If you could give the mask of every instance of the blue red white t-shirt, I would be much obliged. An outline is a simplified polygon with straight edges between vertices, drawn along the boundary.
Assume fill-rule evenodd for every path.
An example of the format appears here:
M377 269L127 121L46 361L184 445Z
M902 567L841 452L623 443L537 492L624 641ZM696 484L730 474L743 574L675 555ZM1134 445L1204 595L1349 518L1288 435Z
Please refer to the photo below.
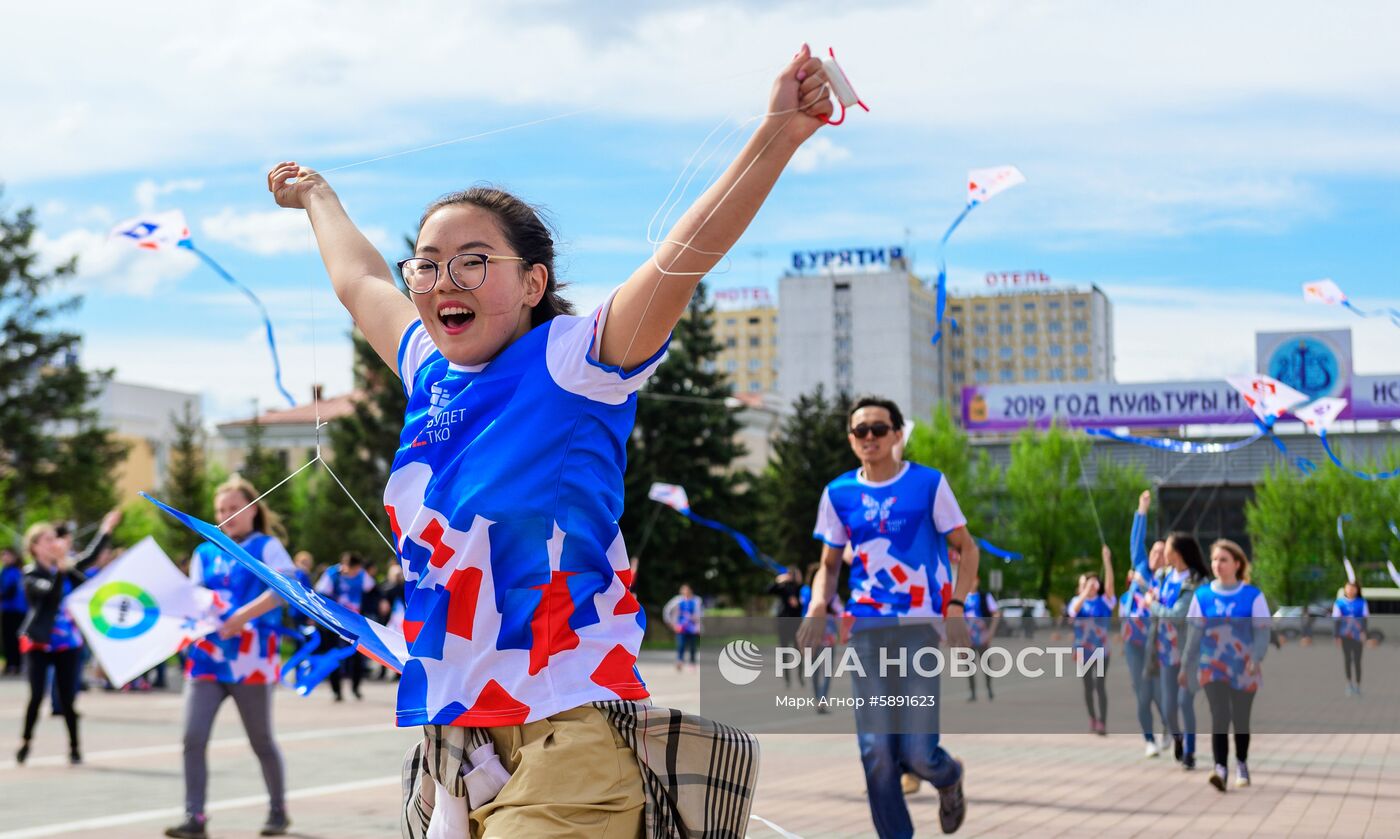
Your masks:
M1124 642L1140 646L1146 643L1148 625L1150 620L1150 607L1142 588L1135 578L1119 601L1122 637Z
M678 632L685 634L699 634L702 630L703 603L698 596L684 597L677 595L666 604L663 613Z
M1104 594L1093 598L1077 597L1073 598L1068 605L1067 612L1071 617L1074 638L1073 646L1078 655L1087 655L1107 646L1110 621L1115 602Z
M626 443L635 423L636 392L661 362L665 348L630 373L601 363L596 354L610 300L588 317L559 316L521 336L488 363L469 367L452 364L436 349L420 321L410 325L401 339L397 363L408 397L403 433L384 498L405 576L404 632L410 657L400 680L396 720L400 726L432 724L496 726L528 723L594 701L644 698L648 694L635 665L646 617L630 591L630 564L618 524L622 512Z
M223 640L216 631L186 647L186 673L188 678L226 683L271 684L278 680L280 660L278 631L282 622L282 610L280 606L247 623L239 636ZM211 543L203 543L195 550L190 563L190 581L212 590L218 599L221 619L227 619L232 613L260 597L269 588L254 575ZM259 532L253 532L239 541L241 547L273 569L289 578L294 578L295 570L288 552L277 539Z
M361 613L365 594L375 588L373 577L363 569L354 574L348 575L342 572L340 565L330 567L325 571L315 587L316 592L331 598L341 605L357 614Z
M970 637L970 642L973 647L980 647L990 642L989 629L989 621L992 615L999 610L994 597L990 593L984 594L979 591L975 591L966 595L964 599L964 613Z
M1336 622L1338 637L1353 640L1364 640L1365 633L1364 620L1369 617L1369 608L1365 599L1361 597L1354 598L1338 597L1334 603L1332 616Z
M951 488L939 470L905 461L895 477L878 483L867 480L859 469L845 473L828 484L821 499L814 536L832 548L852 547L848 614L856 618L855 629L861 629L860 618L897 616L915 618L941 616L951 595L951 571L945 535L967 524Z
M1156 643L1159 664L1164 667L1179 665L1181 658L1181 641L1176 624L1169 620L1161 620L1158 624ZM1174 607L1179 599L1183 586L1189 575L1189 571L1171 569L1159 578L1156 586L1159 606L1169 610Z
M1197 589L1187 615L1189 622L1203 629L1198 666L1201 685L1223 680L1236 690L1256 691L1260 684L1259 670L1248 673L1247 666L1252 659L1256 633L1269 633L1270 614L1266 600L1259 589L1249 584L1240 584L1228 590L1215 581Z

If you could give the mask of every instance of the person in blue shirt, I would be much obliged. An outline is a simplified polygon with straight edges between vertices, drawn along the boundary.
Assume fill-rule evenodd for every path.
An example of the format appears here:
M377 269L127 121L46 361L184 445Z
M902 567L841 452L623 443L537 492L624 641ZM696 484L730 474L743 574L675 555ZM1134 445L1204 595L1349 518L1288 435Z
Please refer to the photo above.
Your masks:
M849 644L864 665L853 681L854 694L867 702L854 713L872 820L881 839L913 837L914 829L904 794L902 775L908 772L932 784L940 795L939 822L944 833L956 832L966 816L962 765L939 744L938 677L879 666L883 656L911 658L939 645L943 630L951 647L970 647L964 601L977 575L980 553L947 479L938 470L896 458L894 449L903 442L903 416L894 401L868 396L856 401L848 417L848 441L861 466L832 480L822 494L814 536L824 544L807 614L798 638L804 649L818 650L826 633L829 600L835 592L846 546L852 549L848 614L854 620ZM953 583L950 550L959 558L957 581Z
M845 610L839 594L833 594L828 603L828 613L825 629L821 643L822 648L832 650L833 662L837 647L841 642L840 622ZM831 681L831 670L819 667L812 672L813 691L817 715L830 713L827 703ZM811 602L812 590L810 585L802 585L801 590L801 603L802 615L806 614ZM806 579L814 582L819 568L819 563L811 563L806 570Z
M344 552L341 556L338 564L326 570L315 586L315 591L332 599L356 614L363 612L367 594L375 590L376 582L371 574L366 570L363 557L353 552ZM358 653L348 656L330 675L329 679L335 702L343 702L342 679L348 671L351 683L352 693L357 700L362 700L361 683L363 678L364 664L362 657ZM330 633L323 633L323 637L329 637L331 642L326 649L346 646L348 642Z
M1073 628L1076 661L1080 665L1093 660L1096 656L1102 661L1102 665L1087 667L1081 676L1091 732L1102 736L1106 734L1107 703L1106 682L1106 671L1108 664L1108 632L1115 604L1111 550L1105 545L1101 547L1103 574L1089 573L1081 575L1077 594L1067 605L1066 614Z
M1334 603L1332 612L1335 628L1334 637L1344 656L1344 663L1347 682L1346 696L1358 698L1361 694L1361 662L1364 643L1366 639L1369 610L1366 600L1362 597L1359 583L1352 580L1347 582Z
M19 628L27 611L23 588L23 569L18 552L10 547L0 548L0 638L5 660L4 675L18 675L22 668L22 655L19 642Z
M695 669L699 638L703 631L703 620L704 610L703 601L695 595L689 584L682 584L677 595L673 596L663 607L663 620L674 632L677 642L677 652L676 667L677 671L682 670L687 650L689 654L691 668Z
M1140 495L1138 509L1134 516L1130 537L1132 566L1125 591L1120 600L1119 608L1124 654L1136 701L1138 721L1146 742L1145 756L1153 759L1161 753L1154 734L1152 708L1156 706L1165 726L1166 720L1159 697L1158 681L1149 671L1150 656L1147 638L1151 617L1149 594L1153 589L1157 572L1162 568L1165 543L1157 540L1149 551L1146 546L1147 515L1151 502L1151 490L1146 490Z
M1234 729L1237 760L1235 785L1240 788L1251 785L1247 763L1250 746L1250 719L1253 702L1261 685L1261 665L1269 646L1271 622L1267 601L1258 588L1246 582L1250 562L1241 547L1230 540L1220 539L1212 544L1210 552L1213 581L1196 589L1187 613L1188 627L1178 685L1193 692L1199 687L1205 692L1212 717L1212 748L1215 767L1208 782L1222 793L1226 788L1230 729Z
M1159 574L1156 588L1147 595L1152 616L1147 647L1156 654L1151 666L1156 666L1159 678L1159 696L1174 745L1174 755L1186 771L1195 769L1196 725L1193 693L1178 685L1182 663L1182 645L1185 640L1186 617L1197 589L1212 578L1198 542L1190 534L1180 531L1169 534L1164 549L1165 569Z
M965 599L964 611L975 663L980 663L987 648L995 638L1000 621L1000 613L995 597L989 593L980 593L980 581L974 577L972 581L972 589ZM995 700L990 673L983 669L987 696L989 701ZM968 678L970 691L969 701L977 701L975 670Z

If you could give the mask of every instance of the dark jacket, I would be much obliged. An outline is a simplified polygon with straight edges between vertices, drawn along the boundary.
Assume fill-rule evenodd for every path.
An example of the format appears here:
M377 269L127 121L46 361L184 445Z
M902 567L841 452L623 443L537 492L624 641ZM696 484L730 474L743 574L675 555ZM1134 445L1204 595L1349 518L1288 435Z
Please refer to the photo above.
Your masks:
M41 645L48 643L64 596L63 580L67 579L74 588L87 579L85 571L95 563L102 550L110 544L110 534L100 533L82 554L77 555L72 569L50 571L36 562L27 567L24 576L24 589L29 608L19 630L20 635L28 638L31 643Z

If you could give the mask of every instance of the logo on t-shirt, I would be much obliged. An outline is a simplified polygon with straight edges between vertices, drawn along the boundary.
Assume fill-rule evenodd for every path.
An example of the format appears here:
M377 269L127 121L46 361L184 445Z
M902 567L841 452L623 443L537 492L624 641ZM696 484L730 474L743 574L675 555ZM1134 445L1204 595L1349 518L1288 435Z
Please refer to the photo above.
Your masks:
M446 406L449 396L441 381L433 384L430 389L430 404L427 412L429 417L436 418Z
M863 492L860 498L865 509L864 515L865 521L875 521L878 516L879 526L879 532L886 532L889 521L890 511L897 499L893 495L883 501L878 501ZM898 520L895 524L894 530L898 530Z

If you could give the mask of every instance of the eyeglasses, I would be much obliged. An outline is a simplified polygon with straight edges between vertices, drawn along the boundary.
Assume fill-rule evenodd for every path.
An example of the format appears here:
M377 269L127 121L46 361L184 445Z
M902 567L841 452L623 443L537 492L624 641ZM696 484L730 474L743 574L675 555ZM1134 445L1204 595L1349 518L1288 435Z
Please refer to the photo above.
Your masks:
M871 424L867 424L863 423L849 429L849 433L857 439L865 439L868 435L872 435L877 439L883 438L893 430L892 426L882 422Z
M485 283L488 262L496 261L512 261L527 262L523 257L497 255L481 253L463 253L453 256L446 264L449 277L456 287L465 291L473 291ZM438 283L440 264L431 259L420 256L398 261L397 265L406 287L413 293L424 294L431 292Z

